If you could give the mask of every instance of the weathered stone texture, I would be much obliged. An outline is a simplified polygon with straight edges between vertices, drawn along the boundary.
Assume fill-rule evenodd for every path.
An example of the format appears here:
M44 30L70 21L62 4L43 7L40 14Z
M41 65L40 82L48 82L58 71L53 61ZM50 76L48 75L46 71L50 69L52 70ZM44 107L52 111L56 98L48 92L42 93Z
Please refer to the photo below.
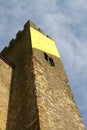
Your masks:
M11 82L11 78L12 68L11 69L10 65L6 64L0 57L0 130L6 130L7 116L8 110L9 96L10 86Z
M22 61L24 62L20 64L22 65L19 65L15 66L14 71L13 69L12 79L13 77L12 82L10 95L9 110L8 117L7 130L28 130L26 129L32 130L37 129L39 130L38 111L36 96L35 91L36 91L35 88L35 82L34 84L35 77L33 67L32 59L28 58L24 58L26 59Z
M5 114L5 123L3 122L4 120L4 114L1 119L1 121L4 123L2 127L1 125L1 130L85 130L79 111L74 102L73 98L72 93L68 84L68 80L62 63L60 58L50 54L47 55L52 58L54 61L55 66L51 66L44 56L44 52L37 49L32 48L30 29L29 23L28 23L24 26L24 30L22 32L18 32L16 39L11 41L9 47L5 48L5 50L1 52L3 56L12 63L13 63L15 67L13 68L11 77L11 71L12 70L7 67L5 70L5 66L3 62L0 74L3 76L4 73L4 78L1 78L0 80L4 79L3 83L1 80L1 83L0 81L3 93L2 91L1 96L2 101L0 109L0 112L2 112L2 107L3 109L3 113L1 113L0 114L3 114L4 112L4 105L6 105ZM7 108L7 104L8 106L8 117L7 117L6 116ZM32 27L36 28L34 24L30 23ZM10 90L10 99L8 98L9 92L9 88ZM11 85L10 84L10 79L12 76ZM7 118L7 126L6 125L6 117ZM4 96L2 97L2 92ZM9 101L9 106L8 103L8 99ZM5 93L7 93L7 96L6 95ZM3 98L5 96L7 97Z
M40 128L42 130L85 130L79 111L74 102L73 98L72 93L68 84L68 82L67 77L60 59L59 58L52 55L47 54L54 59L55 66L51 66L45 59L44 54L44 52L34 49L33 48L34 56L34 63L35 75L35 79L37 94L37 105L39 109Z
M13 69L12 78L11 88L10 95L9 108L7 124L7 130L39 130L39 122L38 111L36 95L35 81L35 77L33 65L32 56L32 52L29 34L29 31L24 30L23 33L22 37L20 37L15 41L14 46L10 48L10 51L6 50L8 51L4 53L5 58L11 61L15 66Z

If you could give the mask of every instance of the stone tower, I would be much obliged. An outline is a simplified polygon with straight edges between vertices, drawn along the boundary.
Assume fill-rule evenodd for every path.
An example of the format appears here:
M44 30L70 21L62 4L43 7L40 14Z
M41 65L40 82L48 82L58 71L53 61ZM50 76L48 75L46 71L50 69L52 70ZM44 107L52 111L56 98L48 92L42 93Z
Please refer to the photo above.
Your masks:
M23 31L19 31L16 36L16 38L11 40L8 47L7 47L1 52L0 57L0 130L85 130L80 114L80 113L74 102L74 101L71 90L68 84L68 79L66 74L59 54L56 48L55 43L51 37L45 35L43 31L41 29L37 29L35 25L30 21L28 21L24 26L24 27Z

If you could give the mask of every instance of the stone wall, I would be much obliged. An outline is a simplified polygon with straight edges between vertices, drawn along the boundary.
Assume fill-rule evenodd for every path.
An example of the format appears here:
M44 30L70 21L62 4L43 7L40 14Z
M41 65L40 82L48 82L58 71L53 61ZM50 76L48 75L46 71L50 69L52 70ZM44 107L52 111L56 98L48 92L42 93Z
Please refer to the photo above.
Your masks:
M12 77L10 89L10 96L8 108L7 126L6 130L85 130L79 111L74 102L73 98L72 93L68 84L68 79L65 72L63 65L60 58L46 52L47 53L45 56L44 52L34 48L32 48L31 35L30 30L30 26L34 27L36 29L35 25L33 23L29 22L24 26L24 28L23 32L19 31L16 36L16 39L11 41L8 47L3 50L1 54L8 60L15 65L14 66L12 73ZM39 32L45 36L41 30L39 28ZM44 45L43 39L41 41ZM35 42L39 41L41 40L35 40ZM41 37L35 37L38 39ZM48 57L49 58L44 57L47 55Z
M11 81L12 67L8 64L0 57L0 130L6 130L7 119L8 109L9 97L10 89Z
M47 55L53 59L55 65L53 66L50 65L49 61L46 60L44 56L44 52L41 51L36 49L33 49L34 55L34 63L35 75L35 79L37 94L37 105L39 109L39 113L40 127L41 130L85 130L80 114L80 113L76 105L75 105L71 90L68 84L68 80L62 63L60 58L56 57L52 55L48 54Z
M14 64L14 66L12 74L12 78L10 94L9 107L7 123L7 127L6 130L39 130L40 128L39 122L38 111L36 95L35 78L34 70L33 65L33 59L30 37L29 33L29 28L27 28L28 30L26 30L26 27L25 28L22 32L20 36L15 39L12 44L10 42L10 44L6 51L3 51L2 55L8 60Z
M23 59L22 63L19 64L15 66L15 68L13 70L12 77L12 81L10 95L9 109L7 125L7 130L28 130L26 129L33 130L39 130L39 124L38 111L36 95L35 81L35 77L34 73L33 64L31 57L25 57L25 59Z

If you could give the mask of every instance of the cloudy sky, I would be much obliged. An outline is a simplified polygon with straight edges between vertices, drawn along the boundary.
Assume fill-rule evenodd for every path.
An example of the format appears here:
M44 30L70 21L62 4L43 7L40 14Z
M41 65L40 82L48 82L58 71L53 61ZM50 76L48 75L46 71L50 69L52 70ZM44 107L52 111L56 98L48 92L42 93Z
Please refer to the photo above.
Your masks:
M21 29L22 31L24 25L27 21L29 19L31 20L47 34L51 36L55 41L58 49L60 53L61 57L63 63L69 79L69 83L73 92L76 104L77 104L79 108L84 122L87 129L87 56L87 6L87 0L0 0L0 50L2 50L9 42L12 38L15 38L16 33Z

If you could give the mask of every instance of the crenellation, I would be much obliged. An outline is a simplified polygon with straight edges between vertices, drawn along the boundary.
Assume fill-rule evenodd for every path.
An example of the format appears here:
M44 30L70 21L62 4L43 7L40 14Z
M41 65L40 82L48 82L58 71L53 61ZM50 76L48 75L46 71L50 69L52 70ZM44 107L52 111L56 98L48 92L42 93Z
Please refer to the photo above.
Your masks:
M19 30L17 34L16 33L16 38L20 38L22 33L23 32Z
M25 29L28 27L26 26L31 27L32 27L36 29L36 26L32 21L28 20L24 26L24 30Z
M38 28L37 30L44 35L45 35L42 29Z
M48 35L46 35L47 37L53 40L53 38Z
M16 38L11 40L9 43L8 47L5 47L1 52L2 55L8 52L8 50L9 52L11 48L15 46L17 40L22 37L22 36L27 28L32 27L36 30L38 31L47 37L53 40L50 36L46 35L42 29L36 27L36 26L32 21L28 20L26 24L24 25L24 29L23 30L19 30L16 35Z
M30 20L24 25L24 29L16 34L16 38L11 40L8 47L5 47L2 51L0 55L0 115L0 129L3 130L28 130L26 129L33 130L85 130L85 128L79 111L76 105L75 106L74 98L72 92L68 83L68 78L65 71L64 67L62 63L60 55L55 45L54 41L50 36L46 36L42 30L37 28L35 24L31 21ZM53 66L51 63L51 59L50 61L51 58L54 64Z
M32 21L28 20L26 24L25 23L24 28L25 30L27 26L30 27L32 27L44 35L53 40L50 36L46 35L42 29L41 28L37 28L36 26Z
M9 52L11 49L12 48L16 45L16 43L19 39L20 38L23 36L25 30L21 30L23 31L18 31L17 35L16 33L16 38L11 40L9 43L10 44L1 51L1 55L3 55L9 53Z
M7 46L1 51L1 55L4 55L8 48Z
M12 39L9 44L9 47L13 47L14 43L15 43L15 39Z

